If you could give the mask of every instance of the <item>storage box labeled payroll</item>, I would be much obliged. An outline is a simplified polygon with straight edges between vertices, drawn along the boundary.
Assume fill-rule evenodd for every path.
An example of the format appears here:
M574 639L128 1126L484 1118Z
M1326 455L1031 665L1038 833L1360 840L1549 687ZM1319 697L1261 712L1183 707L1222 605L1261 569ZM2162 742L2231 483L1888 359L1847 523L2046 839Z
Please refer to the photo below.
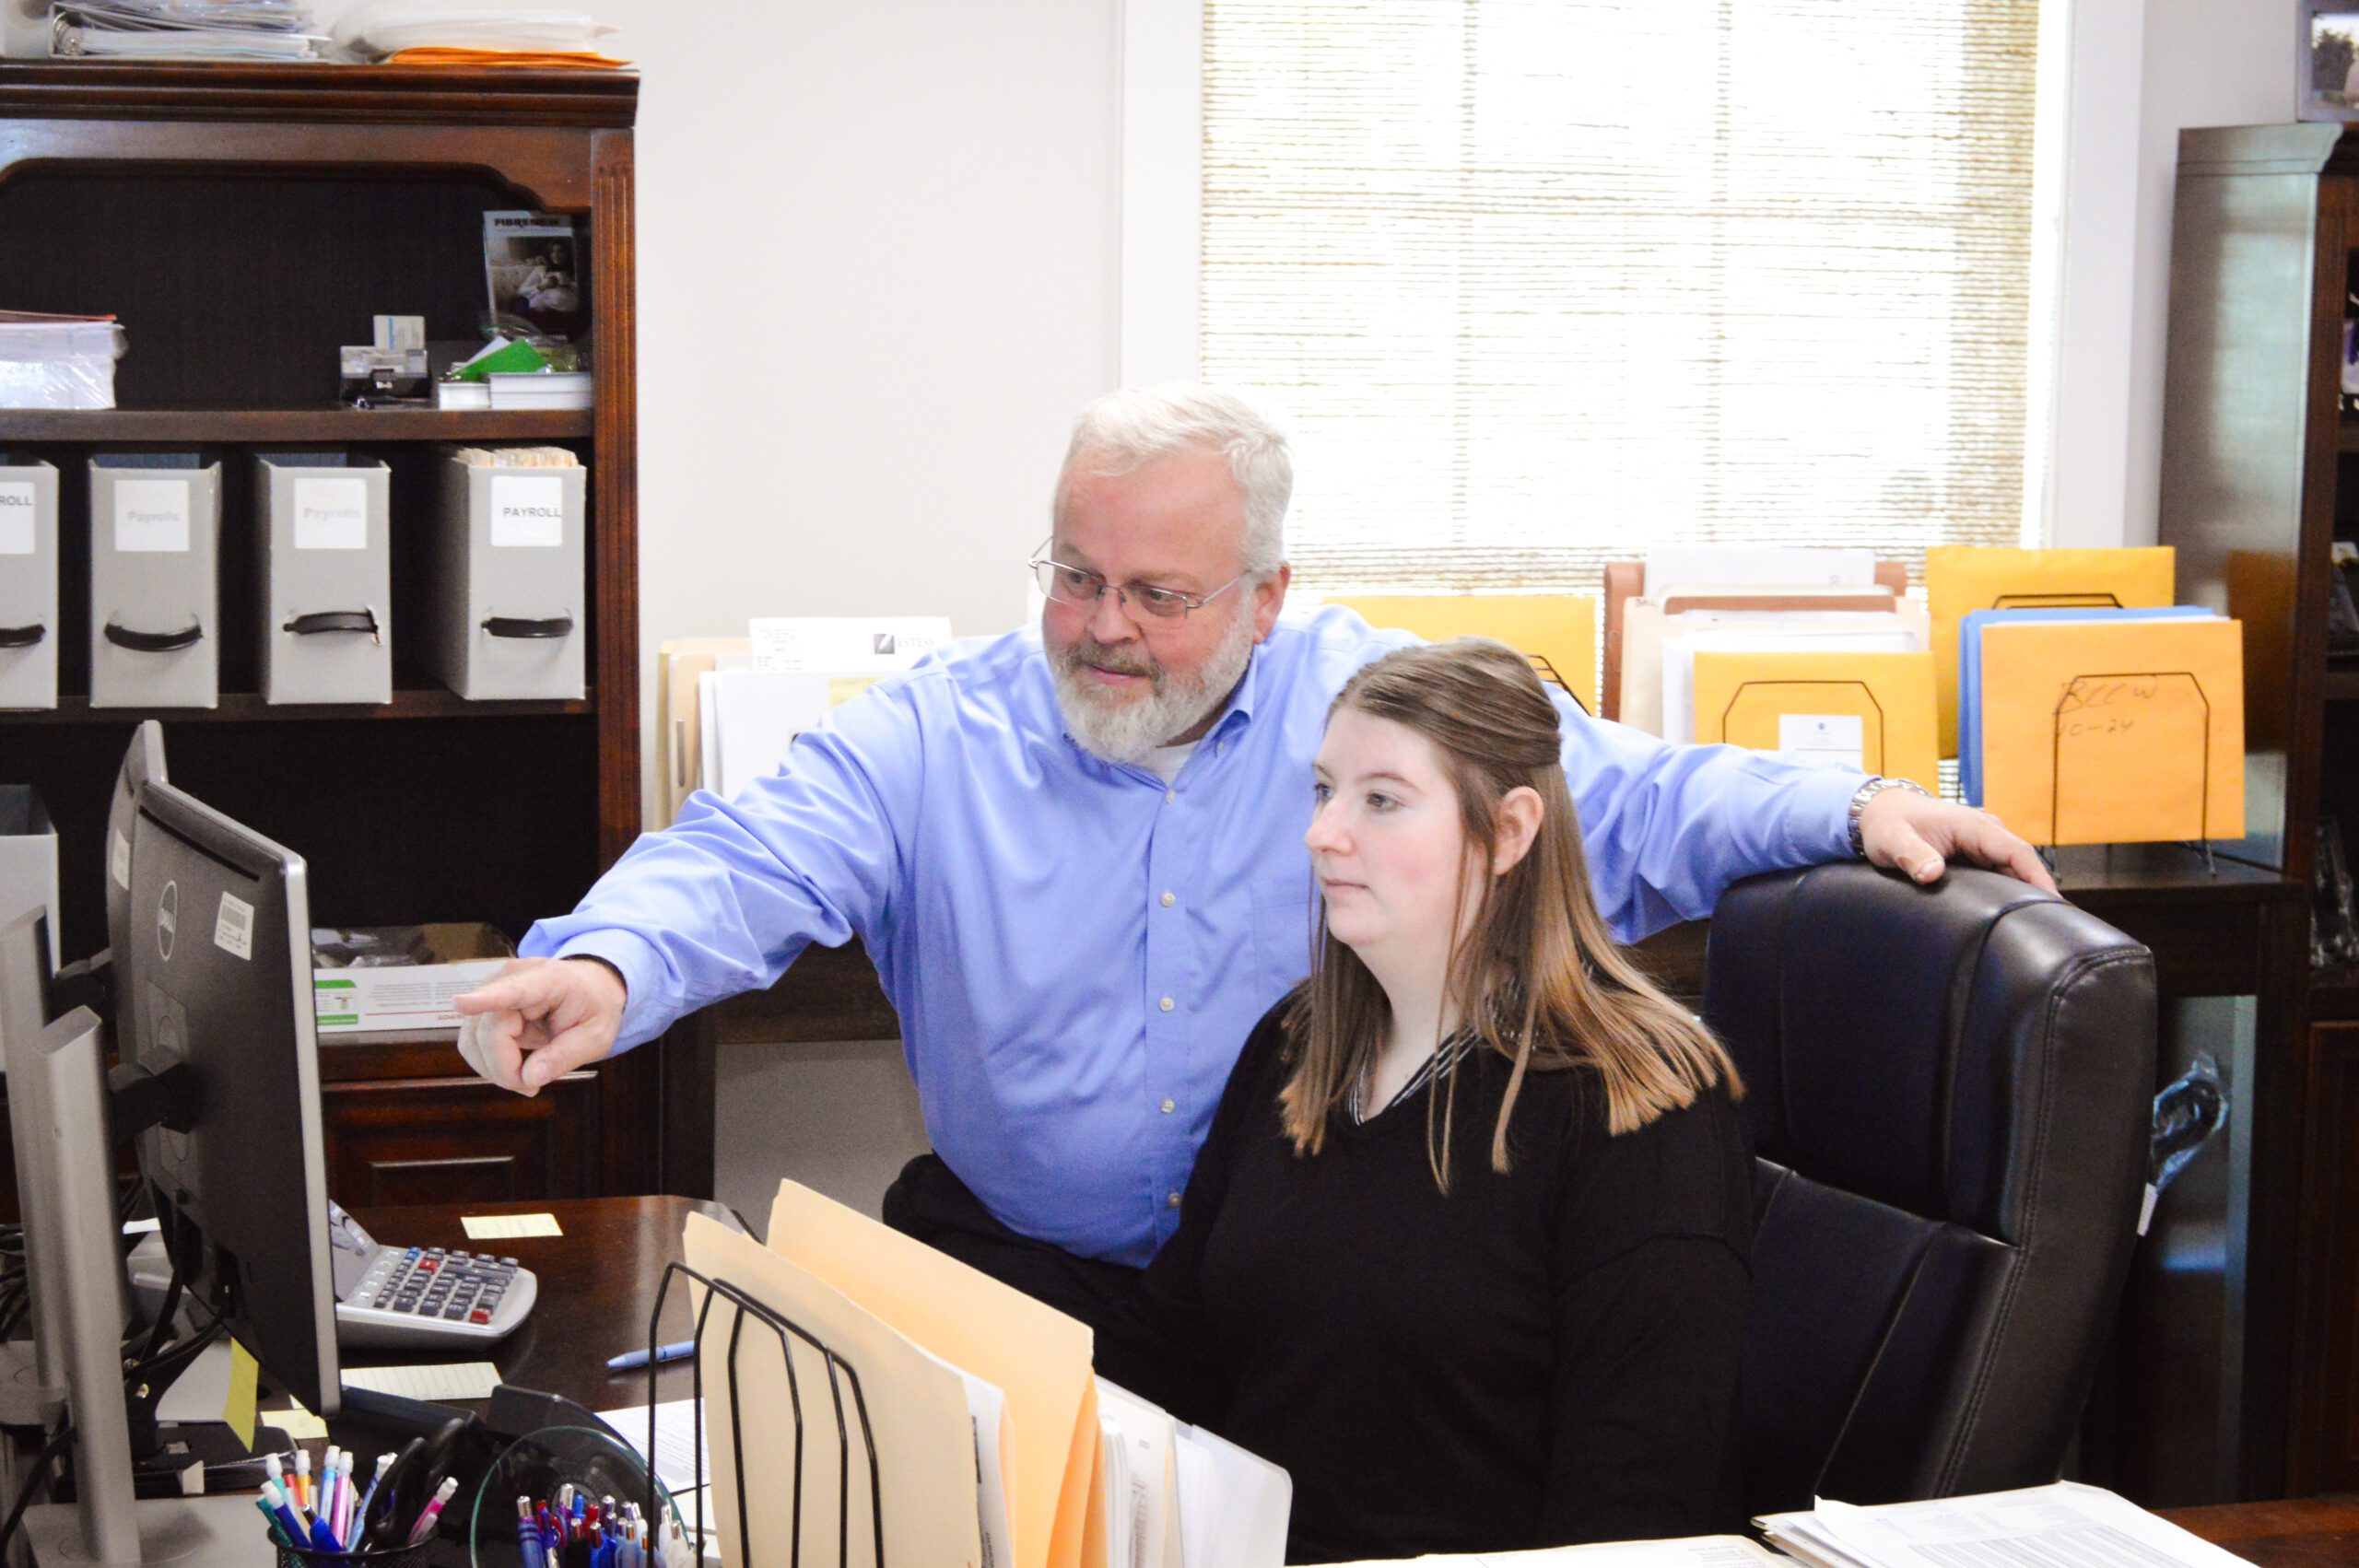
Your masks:
M455 1028L461 1021L451 1001L491 978L513 954L513 946L496 929L483 923L438 923L414 926L313 930L316 1029L320 1034Z

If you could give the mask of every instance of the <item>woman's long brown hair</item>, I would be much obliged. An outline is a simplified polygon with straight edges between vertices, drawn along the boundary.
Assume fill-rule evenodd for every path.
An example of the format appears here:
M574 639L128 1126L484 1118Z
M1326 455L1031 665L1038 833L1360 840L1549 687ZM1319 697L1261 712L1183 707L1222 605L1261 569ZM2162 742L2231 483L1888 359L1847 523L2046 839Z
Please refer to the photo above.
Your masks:
M1333 701L1329 716L1349 709L1404 725L1434 744L1458 799L1476 900L1470 923L1461 903L1452 925L1465 931L1451 957L1448 992L1476 1044L1513 1063L1490 1148L1493 1170L1509 1170L1508 1124L1528 1073L1587 1067L1596 1074L1612 1134L1638 1129L1719 1082L1742 1094L1733 1063L1700 1022L1663 994L1628 961L1595 907L1575 807L1563 773L1558 714L1527 661L1503 645L1483 638L1398 649L1358 671ZM1390 1031L1390 1003L1373 973L1321 925L1312 977L1284 1020L1295 1064L1280 1097L1284 1127L1298 1153L1314 1155ZM1508 872L1491 876L1501 800L1519 786L1535 790L1544 809L1535 839ZM1447 1191L1454 1073L1428 1097L1429 1155L1438 1183Z

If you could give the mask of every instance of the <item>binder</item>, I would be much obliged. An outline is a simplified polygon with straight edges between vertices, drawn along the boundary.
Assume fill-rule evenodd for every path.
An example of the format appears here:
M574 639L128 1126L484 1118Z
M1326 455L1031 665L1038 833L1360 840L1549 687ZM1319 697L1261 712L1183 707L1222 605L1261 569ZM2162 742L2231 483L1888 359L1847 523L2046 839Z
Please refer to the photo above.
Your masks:
M2076 608L1978 611L1968 613L1960 623L1958 741L1957 755L1962 799L1972 804L1982 804L1981 638L1988 626L2015 622L2042 622L2213 618L2215 613L2198 606L2167 606L2154 609Z
M1700 743L1726 743L1778 755L1807 766L1837 766L1910 779L1936 794L1940 785L1935 748L1932 655L1929 652L1762 652L1699 650L1695 657L1695 739Z
M1530 658L1544 678L1570 692L1587 713L1598 712L1597 643L1598 601L1588 594L1432 594L1377 596L1329 596L1325 602L1353 609L1375 626L1404 630L1432 642L1463 637L1485 637L1503 643Z
M666 640L659 645L658 743L663 760L660 766L663 824L675 822L688 796L705 785L706 771L702 764L705 719L699 694L699 675L750 666L752 655L749 638L690 638Z
M0 454L0 708L54 708L57 704L59 565L56 470L44 461Z
M2046 845L2240 838L2246 834L2241 624L2225 618L2109 620L2004 621L1980 627L1983 805L2025 838Z
M192 452L100 453L89 458L91 708L215 708L218 701L219 468Z
M2170 546L2097 549L2040 549L1945 545L1926 550L1925 579L1937 661L1940 742L1944 756L1958 753L1958 629L1964 615L1974 611L2015 608L2154 608L2171 605L2175 599L2175 554Z
M339 451L254 454L254 492L263 515L254 534L263 614L257 628L262 694L266 704L389 703L392 699L392 633L390 619L389 470L380 462L355 462Z

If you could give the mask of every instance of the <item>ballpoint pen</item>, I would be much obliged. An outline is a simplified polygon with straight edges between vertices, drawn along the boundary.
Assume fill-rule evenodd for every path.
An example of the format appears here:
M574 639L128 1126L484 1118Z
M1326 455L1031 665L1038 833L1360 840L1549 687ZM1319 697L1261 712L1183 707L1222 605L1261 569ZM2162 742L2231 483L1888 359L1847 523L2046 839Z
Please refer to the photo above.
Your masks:
M365 1525L369 1509L394 1460L395 1456L389 1452L380 1455L376 1462L374 1474L358 1506L357 1520Z
M544 1568L540 1532L534 1518L530 1497L521 1496L517 1499L518 1517L517 1532L522 1568Z
M646 1367L649 1363L649 1351L641 1348L608 1359L605 1364L611 1370L627 1370ZM692 1353L695 1348L695 1341L691 1340L657 1346L653 1359L660 1363L679 1360Z

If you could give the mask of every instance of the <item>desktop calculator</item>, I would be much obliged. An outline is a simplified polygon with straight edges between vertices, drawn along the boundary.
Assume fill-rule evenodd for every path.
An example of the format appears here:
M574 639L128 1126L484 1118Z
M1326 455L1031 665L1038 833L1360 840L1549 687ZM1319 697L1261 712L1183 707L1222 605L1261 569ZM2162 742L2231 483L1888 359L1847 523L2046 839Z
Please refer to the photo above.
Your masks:
M497 1342L521 1325L537 1298L536 1277L511 1258L456 1249L380 1245L338 1205L330 1202L330 1232L334 1245L338 1344L354 1348L454 1349Z

